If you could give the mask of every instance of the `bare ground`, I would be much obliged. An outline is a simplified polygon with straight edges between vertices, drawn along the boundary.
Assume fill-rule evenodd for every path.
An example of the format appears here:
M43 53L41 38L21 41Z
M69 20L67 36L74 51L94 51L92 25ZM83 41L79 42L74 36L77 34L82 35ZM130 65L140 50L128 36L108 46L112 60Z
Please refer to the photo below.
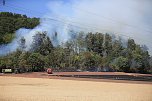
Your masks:
M152 101L152 84L150 83L143 83L139 82L133 83L131 83L135 81L130 81L126 83L126 81L120 82L122 83L116 82L109 81L103 80L101 80L101 82L90 80L85 79L71 80L75 78L64 78L48 76L43 76L46 75L42 73L44 75L39 75L41 73L33 73L38 76L33 76L33 74L23 74L14 75L10 74L8 75L0 76L0 101ZM26 77L25 79L26 75L28 75L27 78ZM16 77L11 77L13 76L18 76ZM32 78L35 77L37 78ZM46 78L48 79L43 79ZM53 79L56 78L58 79Z
M48 74L45 72L30 72L30 73L14 74L0 74L0 76L4 76L19 77L35 78L55 79L70 80L86 81L91 81L104 82L108 82L123 83L128 83L143 84L152 84L152 74L145 74L131 73L115 72L55 72L52 74ZM78 76L111 76L109 75L113 76L117 77L116 78L120 76L129 76L137 78L138 77L143 77L150 78L150 80L140 81L142 80L133 80L117 79L97 79L96 77L92 78L86 77L88 78L82 78ZM77 77L74 77L75 76Z

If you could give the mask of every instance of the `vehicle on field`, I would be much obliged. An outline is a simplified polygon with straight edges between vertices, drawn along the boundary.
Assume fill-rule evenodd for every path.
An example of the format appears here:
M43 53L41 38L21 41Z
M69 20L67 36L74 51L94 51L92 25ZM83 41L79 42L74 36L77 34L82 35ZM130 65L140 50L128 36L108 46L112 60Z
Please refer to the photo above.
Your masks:
M11 69L2 69L2 73L12 73L14 71Z
M52 74L53 72L52 68L48 68L47 71L48 74Z

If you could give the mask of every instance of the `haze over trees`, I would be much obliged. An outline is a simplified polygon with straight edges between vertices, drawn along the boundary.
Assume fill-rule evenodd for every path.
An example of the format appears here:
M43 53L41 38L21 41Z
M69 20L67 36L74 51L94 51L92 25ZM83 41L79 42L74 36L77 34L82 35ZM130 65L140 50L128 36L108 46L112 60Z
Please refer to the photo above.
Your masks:
M79 70L86 71L114 71L129 72L148 73L152 73L152 57L149 56L148 50L146 50L145 46L142 46L135 43L134 39L129 39L126 41L122 39L120 38L122 37L116 38L115 38L110 34L106 34L95 32L97 33L88 32L90 33L78 32L77 33L74 38L61 45L56 45L58 46L54 47L51 40L47 35L47 32L37 32L33 37L33 41L29 51L25 51L26 44L25 46L26 41L23 36L20 40L18 49L16 51L5 56L0 56L0 68L12 68L12 69L16 68L20 68L21 70L26 72L31 71L44 71L46 67L47 68L52 68L57 71L75 71ZM9 13L1 13L2 19L0 22L1 28L0 33L2 36L0 40L0 44L10 42L12 39L8 41L4 40L5 34L8 38L7 33L11 33L9 34L13 35L14 31L21 27L32 28L36 26L39 22L40 21L36 18L27 18L26 16ZM9 23L14 23L13 21L18 21L19 25L18 23L15 28L9 27L5 29L2 28L4 28L9 25L3 24L2 25L2 20L6 21L3 18L4 16L8 16L8 19L15 19ZM27 23L22 23L25 21Z
M37 18L30 18L25 15L17 14L9 12L0 12L0 44L6 44L12 41L13 38L15 38L15 31L19 29L20 28L33 28L39 24L39 19Z

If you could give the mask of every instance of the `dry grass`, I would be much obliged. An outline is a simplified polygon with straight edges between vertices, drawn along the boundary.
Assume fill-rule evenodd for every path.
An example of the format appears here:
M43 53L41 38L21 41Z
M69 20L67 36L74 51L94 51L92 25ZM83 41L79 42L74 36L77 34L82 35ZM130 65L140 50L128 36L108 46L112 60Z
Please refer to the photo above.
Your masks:
M6 77L2 76L4 77L0 77L0 101L152 101L152 85L150 84L138 84L120 83L102 82L82 81L66 80L52 79L32 78L12 77Z

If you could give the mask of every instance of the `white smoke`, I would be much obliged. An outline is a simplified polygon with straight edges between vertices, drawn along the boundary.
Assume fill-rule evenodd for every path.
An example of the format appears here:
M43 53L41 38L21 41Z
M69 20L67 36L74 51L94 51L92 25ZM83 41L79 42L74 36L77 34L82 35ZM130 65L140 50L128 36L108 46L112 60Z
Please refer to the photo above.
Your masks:
M133 38L136 42L137 43L143 45L147 45L149 49L150 54L152 54L152 39L151 41L152 35L152 29L151 31L152 22L151 17L152 19L152 1L150 0L74 0L76 1L72 0L70 2L66 3L60 0L56 0L58 1L53 1L48 4L48 6L53 13L57 15L61 18L67 18L69 22L70 23L78 26L81 27L81 30L86 31L93 31L114 33L121 36L125 38Z
M59 21L52 20L51 18L47 18L49 16L44 17L46 18L42 18L40 20L40 24L33 29L20 28L20 29L16 31L16 37L12 42L12 43L5 45L0 46L0 55L5 55L12 52L16 51L16 50L19 46L19 40L23 37L25 38L26 42L25 44L27 52L29 50L30 50L32 42L33 42L33 36L38 32L40 32L47 31L47 35L49 36L53 43L53 45L57 45L63 43L64 43L70 39L70 35L67 33L69 33L68 22L67 23L63 23ZM55 40L54 36L55 38L55 33L57 33L57 37Z
M86 32L90 31L97 32L104 32L102 33L108 32L118 34L127 38L129 38L125 36L129 36L131 38L135 39L135 41L139 44L144 44L148 46L150 54L152 54L152 40L151 42L152 34L151 28L152 24L152 1L150 0L70 0L66 1L58 0L50 0L50 3L47 5L50 10L46 15L45 14L41 20L41 21L40 25L31 30L29 29L25 29L23 28L18 30L16 33L17 38L11 43L5 46L1 46L0 54L6 54L9 52L15 51L18 45L17 46L17 41L21 36L25 36L26 42L27 50L29 49L32 42L32 36L36 34L37 31L46 31L48 32L48 36L53 40L54 32L58 32L57 38L58 44L64 43L65 42L71 38L69 32L71 28L76 31L81 31L79 30ZM53 41L54 45L55 44L57 43Z

